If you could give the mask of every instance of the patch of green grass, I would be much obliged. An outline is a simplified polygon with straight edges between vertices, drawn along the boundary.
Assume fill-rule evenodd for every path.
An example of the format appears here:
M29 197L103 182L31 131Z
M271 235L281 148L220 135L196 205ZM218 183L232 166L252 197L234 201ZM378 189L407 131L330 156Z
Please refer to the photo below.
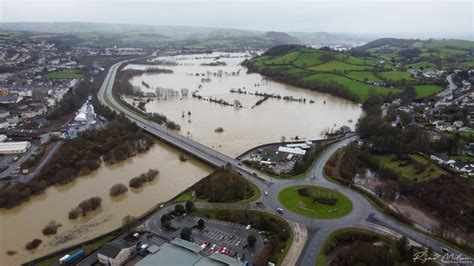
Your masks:
M458 161L467 162L473 161L473 158L467 155L453 155L448 157L451 159L453 159Z
M299 57L293 62L294 65L300 67L307 67L317 65L322 63L322 61L320 59L321 53L317 52L313 52L309 53L307 52L305 53L301 53Z
M361 65L365 66L369 65L373 65L373 64L372 60L367 60L364 58L360 58L352 56L349 55L347 58L345 58L344 62L350 64L357 65Z
M77 70L60 70L62 71L51 72L46 74L45 77L49 79L83 79L84 77L83 73L81 71Z
M382 77L388 80L395 81L399 81L403 79L407 81L411 81L414 80L408 72L395 70L396 71L391 71L381 72L379 73L383 76Z
M377 82L381 82L383 81L372 72L366 71L354 71L346 74L348 77L361 81L368 81Z
M370 70L371 66L354 65L334 60L329 62L317 65L307 68L308 69L314 71L324 71L331 72L336 71L340 72L356 70Z
M338 83L346 87L351 91L355 93L358 97L360 102L364 101L368 98L369 90L373 90L378 93L384 94L393 93L398 93L402 92L399 89L383 87L374 86L370 85L360 82L354 81L346 77L333 74L323 73L321 74L316 74L304 77L303 80L313 80L323 82L328 82L333 81Z
M293 51L284 55L278 56L272 59L267 61L266 64L291 64L300 54L301 53L297 51Z
M443 87L442 87L438 85L431 84L429 85L418 85L414 86L416 92L417 98L422 98L439 92L443 90Z
M409 64L406 65L407 68L418 69L422 68L425 69L431 69L435 67L436 66L432 63L423 61L421 62L420 62Z
M394 155L374 155L382 166L387 167L396 171L406 179L414 181L425 181L436 178L448 173L446 171L432 163L428 160L422 156L417 154L410 155L410 157L415 160L422 164L427 165L423 171L419 171L413 164L403 162L396 159Z
M315 186L306 186L303 185L299 186L293 186L283 189L278 196L279 202L286 208L295 213L309 217L325 219L338 218L346 215L352 211L352 202L344 195L334 190L327 188ZM334 197L338 201L334 206L318 203L314 203L311 197L299 196L298 189L306 187L316 190L318 195L321 197Z
M182 192L176 199L177 202L184 202L192 200L192 192L190 191L184 191L186 192Z

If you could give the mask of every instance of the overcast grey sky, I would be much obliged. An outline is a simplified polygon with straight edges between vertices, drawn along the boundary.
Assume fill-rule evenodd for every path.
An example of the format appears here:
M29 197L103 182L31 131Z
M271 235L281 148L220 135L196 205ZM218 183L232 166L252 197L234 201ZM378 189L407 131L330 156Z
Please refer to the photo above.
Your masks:
M28 21L33 22L56 22L71 21L163 25L179 25L264 30L289 31L304 31L311 32L318 31L364 33L420 33L434 35L452 33L472 34L474 9L472 1L426 1L413 3L408 1L363 1L299 2L265 1L261 2L239 1L207 1L169 2L146 0L137 1L127 0L94 0L0 0L0 22Z

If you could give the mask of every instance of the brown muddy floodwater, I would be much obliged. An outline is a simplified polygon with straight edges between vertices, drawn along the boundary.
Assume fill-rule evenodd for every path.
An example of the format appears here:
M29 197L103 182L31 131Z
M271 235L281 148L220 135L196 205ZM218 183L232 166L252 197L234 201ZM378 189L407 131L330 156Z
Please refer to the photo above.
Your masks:
M181 162L178 157L180 152L166 144L157 143L147 152L112 166L103 166L92 174L78 178L67 185L48 188L44 194L34 197L29 201L10 210L0 209L0 265L16 265L66 247L89 239L117 228L121 225L122 218L127 215L139 216L159 203L167 201L208 174L212 168L196 160ZM156 168L161 172L155 181L137 190L130 190L123 196L112 198L108 195L110 187L117 183L123 183L127 185L130 179L148 170L150 168ZM95 196L102 197L102 206L101 210L76 221L68 219L68 212L83 200ZM52 218L62 224L56 236L46 237L42 235L41 231ZM43 243L35 252L29 252L24 249L25 244L35 238L43 239ZM16 250L18 254L11 256L6 255L6 250Z
M132 84L147 92L155 92L157 87L179 91L183 88L188 89L190 95L167 97L167 100L155 98L145 106L148 111L163 113L170 119L180 124L182 128L180 133L227 154L233 156L262 143L279 141L283 135L288 140L294 137L313 139L322 138L323 132L339 128L343 125L353 128L362 111L359 105L325 94L307 90L267 80L258 74L246 74L246 69L238 65L249 55L245 53L235 53L230 54L216 53L204 55L192 55L157 58L163 60L175 62L174 66L166 65L160 67L172 69L174 74L145 74L131 79ZM167 201L209 173L212 169L208 166L195 160L180 162L178 157L180 152L169 145L158 142L150 151L113 166L103 166L92 174L82 177L64 186L48 188L44 194L34 197L30 201L10 210L0 209L0 265L16 265L94 237L117 228L121 225L122 218L127 215L139 216L159 203ZM129 190L125 196L114 199L109 198L109 188L116 183L128 184L130 179L146 171L151 168L156 168L161 172L157 180L137 191ZM83 200L94 196L100 196L103 200L101 210L76 221L68 220L68 212ZM270 98L254 108L251 107L264 97L249 94L255 92L265 93L296 98L306 98L306 103ZM41 230L53 218L62 224L56 236L46 237L42 235ZM235 99L242 104L243 108L236 108L198 99L191 96L194 91L202 97L221 99L233 104ZM35 252L29 252L24 249L25 244L35 238L43 239L43 243ZM224 62L227 65L207 66L200 65L217 61ZM230 89L240 89L248 94L230 93ZM7 257L6 250L14 250L19 253ZM131 65L127 67L142 69L150 66ZM223 127L223 133L214 132L217 127ZM135 100L128 98L131 103Z
M174 62L174 65L168 64L154 66L130 65L126 68L141 69L155 67L171 69L174 73L146 74L132 78L131 84L145 92L155 93L157 88L170 89L180 92L178 96L155 98L145 105L147 111L161 113L181 125L181 134L218 150L226 154L234 157L246 150L263 143L280 141L283 135L287 141L296 136L300 138L315 139L322 138L324 132L334 130L346 125L353 129L357 120L361 116L362 111L359 105L330 95L283 84L266 79L257 73L247 74L247 69L239 64L250 55L246 53L214 53L212 54L182 55L156 58L162 62ZM249 95L256 92L298 98L306 98L306 103L280 99L270 98L256 107L252 108L263 96ZM240 102L243 108L236 108L198 99L190 95L194 92L203 97L208 98L222 99L231 104L236 100ZM181 88L189 89L189 96L181 96ZM239 88L249 94L231 93L231 89L238 90ZM218 62L225 62L225 65L209 66L209 64ZM217 127L222 127L224 131L220 133L214 132ZM130 102L139 103L131 98L126 99ZM315 103L308 103L311 99Z

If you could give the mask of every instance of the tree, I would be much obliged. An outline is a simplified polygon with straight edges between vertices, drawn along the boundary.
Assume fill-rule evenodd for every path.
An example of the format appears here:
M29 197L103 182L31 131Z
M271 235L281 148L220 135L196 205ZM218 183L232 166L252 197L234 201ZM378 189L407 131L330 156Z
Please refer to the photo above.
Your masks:
M185 212L185 208L182 206L184 205L178 204L175 206L175 213L179 214L183 214Z
M170 219L170 218L168 214L164 214L164 216L163 214L160 220L162 225L166 224Z
M191 229L189 227L186 227L182 228L182 229L180 233L180 238L186 240L188 240L189 242L192 233Z
M408 103L412 101L416 98L416 91L414 87L410 85L408 85L404 87L402 95L402 99L404 103Z
M115 197L125 193L129 190L128 189L126 185L121 183L117 183L119 184L116 184L111 187L109 192L110 196Z
M408 250L408 239L404 236L402 237L396 241L396 246L399 252L402 256L405 256L407 254Z
M198 222L198 227L199 229L203 229L205 225L205 221L203 219L199 219Z
M194 209L194 204L193 202L188 200L187 202L186 200L185 207L187 212L192 212Z
M247 240L247 241L250 247L254 247L256 242L256 238L255 235L252 234L248 235Z
M122 226L126 231L130 231L133 227L133 226L137 220L136 217L130 215L126 215L122 220Z

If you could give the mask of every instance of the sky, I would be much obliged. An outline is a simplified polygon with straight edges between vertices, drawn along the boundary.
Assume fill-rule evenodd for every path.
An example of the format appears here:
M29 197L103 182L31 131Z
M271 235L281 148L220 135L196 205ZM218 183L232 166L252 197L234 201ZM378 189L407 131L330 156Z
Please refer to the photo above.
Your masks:
M442 35L463 34L472 35L474 27L473 21L474 11L473 1L392 1L388 0L370 1L308 1L304 2L290 1L227 1L205 1L199 0L183 2L178 1L168 2L156 0L52 0L0 0L0 22L90 22L132 24L193 26L244 29L264 31L340 32L361 34L400 33L413 34Z

